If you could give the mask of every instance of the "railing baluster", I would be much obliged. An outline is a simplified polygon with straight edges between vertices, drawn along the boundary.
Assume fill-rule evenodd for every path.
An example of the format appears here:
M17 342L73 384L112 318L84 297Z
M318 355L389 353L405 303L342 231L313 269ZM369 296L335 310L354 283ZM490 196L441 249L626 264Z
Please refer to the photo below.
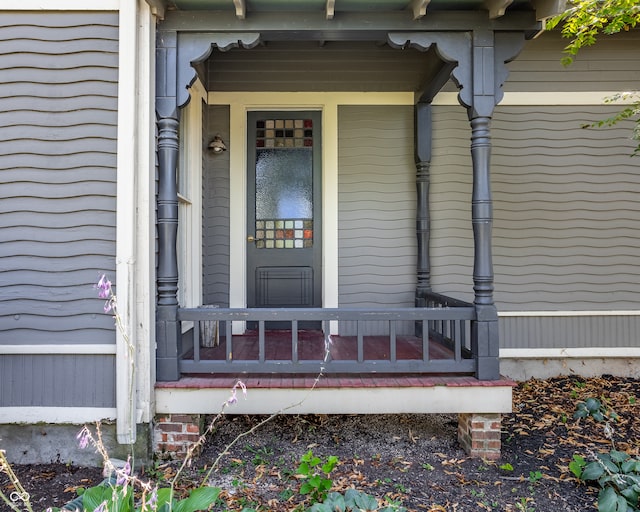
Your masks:
M226 362L232 362L233 358L232 335L232 321L225 321L225 332L226 354Z
M292 360L294 363L299 361L298 350L298 320L292 320L291 332L292 354Z
M363 335L361 327L363 322L359 320L357 322L357 359L360 364L364 361L364 350Z
M422 337L422 341L423 361L425 362L429 362L430 360L429 347L429 336L428 329L426 333L424 328L423 327Z
M460 320L458 322L459 327L459 331L458 335L454 339L455 344L454 347L454 357L456 362L461 361L462 345L462 341L464 338L464 321Z
M265 362L265 321L261 319L258 323L259 327L258 339L259 347L259 356L258 358L261 363Z
M390 351L390 362L397 362L397 346L396 331L397 331L396 327L397 323L394 319L389 322L389 329ZM424 330L424 321L422 327Z
M193 324L193 348L194 356L193 358L195 362L200 362L200 331L201 321L194 321Z

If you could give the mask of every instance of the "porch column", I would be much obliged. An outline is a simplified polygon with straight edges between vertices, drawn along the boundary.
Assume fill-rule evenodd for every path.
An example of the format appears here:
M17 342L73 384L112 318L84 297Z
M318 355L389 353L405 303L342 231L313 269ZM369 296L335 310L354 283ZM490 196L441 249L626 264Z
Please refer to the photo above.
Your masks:
M426 306L425 293L431 291L430 274L430 256L429 252L430 232L429 196L432 126L432 106L428 103L417 103L415 107L415 147L416 181L417 202L416 213L417 259L417 283L415 295L415 307L422 307Z
M159 117L158 122L158 158L159 174L157 208L158 252L157 290L158 297L157 308L157 380L162 381L179 379L178 359L180 346L180 327L177 317L178 303L177 299L178 279L177 253L176 248L178 221L178 206L176 182L176 175L179 143L178 136L179 121L176 112L175 116Z
M177 33L173 31L159 31L157 36L156 59L156 92L158 183L157 210L158 264L157 274L156 348L156 377L158 381L171 381L179 379L178 358L181 344L180 327L177 319L178 305L177 297L178 277L177 252L176 248L178 221L178 204L176 179L179 145L179 116L176 74Z
M508 74L505 64L516 57L523 45L525 36L521 33L502 33L485 30L475 30L472 39L472 75L466 91L460 92L466 106L471 126L471 150L473 173L472 208L472 222L474 241L474 258L473 283L476 320L472 323L471 334L472 349L477 358L476 377L481 380L496 380L500 378L498 317L493 295L494 279L491 242L493 218L490 171L491 139L490 124L494 109L502 97L502 86Z
M490 179L490 155L491 151L490 132L490 116L480 116L471 119L471 149L473 173L472 212L472 223L474 239L474 265L473 276L476 313L477 319L472 325L472 350L477 356L476 377L481 380L495 380L499 378L499 339L497 310L494 304L493 292L494 288L494 278L492 260L492 247L491 243L493 216Z

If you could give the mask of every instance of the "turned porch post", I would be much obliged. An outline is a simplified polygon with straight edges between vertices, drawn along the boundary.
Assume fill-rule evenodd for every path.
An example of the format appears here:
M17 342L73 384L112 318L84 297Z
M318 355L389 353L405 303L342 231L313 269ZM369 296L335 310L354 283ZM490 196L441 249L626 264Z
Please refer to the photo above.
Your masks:
M524 43L524 35L520 33L502 33L485 30L473 31L472 46L472 71L471 90L466 90L466 104L471 127L471 150L473 174L472 207L472 222L474 241L474 256L473 283L476 318L472 325L472 349L477 359L476 377L481 380L495 380L500 378L499 363L499 338L497 309L494 302L494 278L492 258L492 244L493 206L491 192L490 163L491 149L491 119L495 107L502 97L502 85L508 73L504 64L512 59L518 54Z
M177 239L178 219L178 203L176 179L179 145L179 115L175 75L177 38L176 32L164 32L160 31L157 40L156 97L158 177L157 220L158 254L156 332L157 343L156 362L156 376L158 381L171 381L178 380L180 376L178 365L181 342L180 327L177 317L178 309L177 293L178 287Z
M429 103L418 103L415 107L415 147L416 181L417 202L416 213L417 259L417 283L415 295L415 307L422 307L426 306L425 293L431 291L430 272L430 257L429 250L430 234L429 193L430 179L431 143L432 133L431 128L432 120L431 116L432 108Z

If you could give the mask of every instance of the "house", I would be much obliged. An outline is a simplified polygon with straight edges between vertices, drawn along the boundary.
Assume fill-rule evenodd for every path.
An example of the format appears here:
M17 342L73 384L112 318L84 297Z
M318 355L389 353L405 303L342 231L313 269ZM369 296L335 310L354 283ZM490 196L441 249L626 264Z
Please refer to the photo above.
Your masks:
M640 180L625 124L604 131L580 128L615 111L603 98L638 85L637 30L602 40L566 70L560 64L563 39L544 30L544 20L565 8L560 0L389 0L381 2L354 0L179 0L21 1L0 1L0 60L4 78L0 98L0 209L0 436L11 461L88 460L71 443L79 424L105 419L104 438L115 456L126 454L133 442L140 458L154 451L178 453L196 439L201 416L217 412L237 377L247 381L250 399L238 402L236 412L265 413L296 405L286 412L459 412L461 442L473 455L499 457L500 415L511 411L511 379L571 372L637 374L639 316L637 263ZM114 282L123 329L117 328L92 287L103 273ZM312 395L308 392L322 368L323 375Z

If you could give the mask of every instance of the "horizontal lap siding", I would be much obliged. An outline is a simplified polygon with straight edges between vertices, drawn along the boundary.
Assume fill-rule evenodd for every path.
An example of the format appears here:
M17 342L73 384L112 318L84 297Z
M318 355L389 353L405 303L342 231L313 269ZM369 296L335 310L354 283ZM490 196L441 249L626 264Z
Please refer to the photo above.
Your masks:
M636 30L599 38L596 45L582 49L571 66L566 67L562 65L561 60L563 48L568 44L569 40L563 39L558 31L546 32L538 38L527 42L521 54L507 66L511 72L503 89L508 92L553 91L571 92L578 91L611 91L636 90L640 81L640 60L637 55L640 44L640 31Z
M496 303L500 312L535 311L594 311L594 317L501 317L500 322L502 344L506 347L541 347L635 346L640 332L640 320L633 316L598 316L597 311L636 310L640 278L636 262L640 249L637 227L640 223L640 181L635 160L628 156L635 145L628 138L631 126L587 130L580 128L583 124L608 116L614 111L611 107L577 106L548 107L498 106L492 124L492 188L494 204L493 249ZM432 261L432 282L436 291L468 300L472 300L473 240L470 219L470 208L472 180L468 144L468 124L464 109L453 107L434 107L434 151L431 169Z
M204 151L203 175L204 194L203 207L204 214L203 223L203 257L204 267L203 292L205 304L215 304L228 307L229 303L230 243L230 197L229 152L215 154L211 151ZM206 110L204 135L206 142L211 141L216 135L220 135L224 141L230 140L230 110L228 106L209 106Z
M92 286L103 272L115 279L115 250L118 45L118 14L105 12L37 12L22 11L0 13L0 68L4 76L0 88L0 254L0 344L11 345L49 344L109 344L115 341L113 319L102 312L102 303ZM115 375L113 356L73 356L2 355L0 359L0 386L4 405L44 405L111 406L114 402L113 380ZM21 392L4 393L14 383L30 382Z
M415 165L413 161L413 107L381 106L342 106L339 110L339 307L413 307L416 282L415 185ZM365 326L365 332L386 332L386 325Z

